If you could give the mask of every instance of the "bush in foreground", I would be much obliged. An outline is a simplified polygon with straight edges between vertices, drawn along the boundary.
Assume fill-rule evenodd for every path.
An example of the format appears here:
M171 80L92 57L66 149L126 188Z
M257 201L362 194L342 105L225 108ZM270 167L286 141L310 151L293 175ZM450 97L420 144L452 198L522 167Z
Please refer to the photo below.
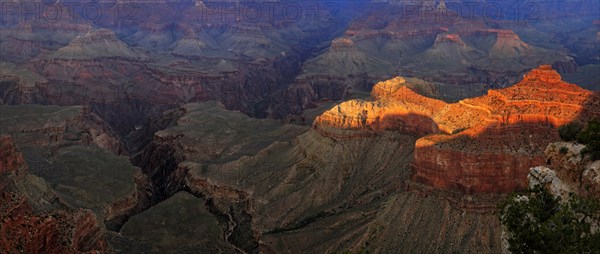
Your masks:
M509 250L514 253L600 253L600 231L593 229L593 224L600 221L600 207L597 201L578 197L572 195L568 202L561 202L561 198L555 197L544 188L538 185L524 194L511 196L500 208L500 220L508 232Z
M577 134L577 141L587 146L583 153L591 154L592 160L600 160L600 120L591 120L585 129Z

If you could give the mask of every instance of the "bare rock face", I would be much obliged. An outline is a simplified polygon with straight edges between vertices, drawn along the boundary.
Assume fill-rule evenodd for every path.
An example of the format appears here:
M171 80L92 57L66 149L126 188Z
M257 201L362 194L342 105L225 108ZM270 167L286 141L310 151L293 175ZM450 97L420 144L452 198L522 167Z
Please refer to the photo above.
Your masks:
M412 179L442 189L457 189L467 193L504 193L527 187L524 180L530 168L544 163L544 149L547 144L560 140L555 127L574 121L584 121L600 114L594 93L562 81L560 75L549 66L543 65L525 75L522 81L509 88L497 90L490 90L486 96L462 100L457 103L450 104L423 96L404 86L397 89L385 83L376 84L372 94L374 101L364 101L356 100L343 103L326 112L315 120L313 127L323 135L334 138L355 137L374 135L384 130L395 130L401 133L417 135L423 138L417 140L414 154L413 167L415 174Z
M217 103L194 103L182 106L169 127L156 133L153 140L139 156L144 171L151 179L165 200L143 212L133 215L120 232L147 242L148 236L131 232L140 227L139 218L146 218L177 198L177 192L184 191L197 197L212 215L218 219L223 238L227 244L251 253L292 253L299 249L313 253L326 253L365 249L382 252L392 252L402 246L410 252L451 252L461 250L498 253L500 235L498 224L495 214L485 211L471 212L462 210L441 196L425 196L417 191L409 190L405 183L411 174L410 164L416 138L389 130L374 131L375 135L363 138L342 138L333 140L306 126L283 124L277 121L249 118L237 112L226 111ZM178 240L167 235L166 242L152 245L170 245ZM179 222L169 223L168 228L187 227ZM425 227L435 230L418 230ZM480 245L476 242L490 243Z
M544 152L546 161L552 168L558 172L560 177L565 180L571 182L578 182L582 172L588 161L584 159L581 155L582 150L585 148L585 145L569 142L556 142L548 145Z
M0 136L0 175L11 170L17 170L17 171L21 168L26 167L24 159L22 155L16 148L12 141L12 138L9 136Z
M523 181L530 167L544 164L544 149L547 144L560 140L555 128L572 121L584 121L589 118L583 112L587 111L588 100L592 100L593 94L574 85L561 82L560 76L548 66L544 66L526 75L523 81L510 88L490 91L487 96L461 101L464 106L483 110L484 121L460 133L452 135L436 135L423 138L417 141L414 164L415 180L429 182L436 186L447 188L457 187L475 192L507 192L527 187ZM436 156L445 153L461 163L457 163ZM448 185L449 179L454 179L455 183ZM448 177L451 171L453 176ZM476 180L469 183L470 179Z
M2 227L0 227L0 251L4 253L20 252L25 253L58 253L99 252L110 252L106 239L105 230L98 222L95 215L90 210L65 208L64 204L43 180L27 173L27 166L24 162L22 154L16 149L9 136L3 136L0 140L0 157L2 161L0 173L0 220Z
M60 49L50 57L52 58L71 59L88 59L108 57L130 58L137 59L142 59L146 57L139 53L137 53L128 48L126 44L118 39L113 31L106 29L100 29L91 31L84 35L76 37L69 45Z
M563 200L567 200L569 195L572 191L570 187L562 182L562 181L557 175L555 171L549 168L541 166L531 168L530 172L527 177L528 182L530 188L531 188L537 185L541 185L546 188L555 196L559 196Z
M587 165L582 174L582 185L588 193L596 198L600 198L600 161L596 161Z
M93 144L99 147L110 151L116 154L120 154L124 152L123 146L107 123L87 108L78 106L67 107L51 106L29 105L24 105L20 106L0 106L1 118L3 123L0 129L3 133L12 134L17 143L22 144L57 148L62 146L79 144L84 145Z
M556 142L548 145L545 151L545 156L548 167L552 168L556 173L557 177L574 192L586 196L590 196L596 198L600 198L600 161L591 161L589 157L581 154L586 145L569 142Z
M352 100L336 106L315 119L313 127L323 135L336 138L368 136L384 130L398 130L405 133L412 133L420 136L440 132L437 124L432 120L434 112L444 107L444 102L420 95L406 87L412 87L416 90L427 90L431 87L420 87L409 83L401 76L394 79L376 84L372 92L372 97L378 99L374 101Z
M415 173L412 179L441 189L458 190L468 194L477 193L504 193L526 188L525 181L521 179L526 176L530 167L543 163L542 152L539 147L558 138L551 128L538 128L526 125L518 125L507 128L501 126L495 126L472 136L466 133L449 138L445 134L423 137L417 141L414 157L413 166Z
M352 51L357 49L353 40L349 38L344 37L342 38L338 38L332 41L331 48L331 50L336 51Z
M2 203L0 210L0 219L3 223L3 227L0 230L2 237L0 237L0 250L7 253L14 251L18 251L28 253L38 253L42 252L51 253L75 253L92 251L107 252L110 250L107 244L102 227L98 224L94 215L91 211L82 210L68 211L60 210L52 212L38 214L34 213L23 197L11 192L3 192L1 199Z
M561 82L561 78L560 74L553 70L551 66L547 65L543 65L536 69L535 69L530 72L524 76L524 81L531 81L535 82L537 80L548 83L557 83Z
M434 45L438 44L447 43L455 43L461 46L466 46L466 43L462 40L458 34L439 34L436 38Z
M8 218L7 227L0 230L15 230L1 234L11 238L0 244L0 252L4 252L1 244L9 244L8 250L22 250L27 253L51 252L68 253L92 251L112 252L106 240L106 228L114 226L110 223L103 224L104 220L113 221L146 205L151 197L149 182L139 169L133 166L127 157L120 154L124 151L122 145L105 122L84 107L71 107L28 105L0 106L2 123L0 131L14 136L1 136L0 141L0 157L3 161L0 165L0 192L14 202L7 202L0 210L1 218ZM13 212L13 207L22 207L23 211ZM36 232L26 236L20 235L28 232ZM40 226L39 232L34 230Z

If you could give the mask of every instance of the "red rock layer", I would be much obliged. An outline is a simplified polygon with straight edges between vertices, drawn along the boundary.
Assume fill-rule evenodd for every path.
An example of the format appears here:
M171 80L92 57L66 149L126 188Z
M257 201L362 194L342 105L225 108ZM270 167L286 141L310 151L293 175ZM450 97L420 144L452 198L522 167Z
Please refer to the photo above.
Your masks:
M10 170L18 170L26 167L23 156L16 148L12 141L12 138L9 136L0 136L0 175L2 175Z
M41 214L36 214L28 203L25 197L15 193L2 191L0 198L0 219L2 226L0 230L0 253L77 253L93 251L104 253L108 250L107 245L102 229L97 223L95 215L90 210L81 210L71 211L59 210Z
M352 39L344 37L345 38L339 38L332 41L331 50L338 51L347 51L356 50L356 48L354 42L353 43Z
M23 177L14 177L10 175L9 171L19 171L16 173L23 173L27 167L22 154L16 149L9 136L1 136L0 142L0 253L64 253L99 252L104 253L109 250L103 228L99 225L95 216L90 210L70 210L34 211L27 198L14 187L13 181L25 181Z
M600 116L600 106L598 102L598 95L574 85L563 82L559 74L547 65L543 65L524 76L523 80L510 88L489 91L487 95L450 104L423 96L411 91L398 79L377 84L372 93L373 101L355 100L343 103L324 113L315 120L314 128L323 135L335 138L350 138L376 134L380 131L391 130L422 136L416 143L413 162L414 180L442 189L456 189L468 193L484 192L489 193L500 193L513 191L527 187L525 180L530 167L544 164L543 151L547 144L559 140L556 127L574 121L581 121Z
M520 123L512 125L502 125L488 126L483 130L475 132L468 130L463 133L452 135L446 135L442 134L429 136L417 140L412 165L414 171L413 180L441 189L458 190L468 194L477 193L504 193L527 187L525 180L530 168L545 163L541 147L560 138L553 127L541 125L534 123Z

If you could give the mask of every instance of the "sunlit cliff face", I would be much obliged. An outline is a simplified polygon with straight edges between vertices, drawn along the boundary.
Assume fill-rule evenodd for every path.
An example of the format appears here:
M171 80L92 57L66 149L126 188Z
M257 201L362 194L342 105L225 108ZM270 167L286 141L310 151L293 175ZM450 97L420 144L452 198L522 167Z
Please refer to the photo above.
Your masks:
M547 144L558 140L556 127L574 121L584 121L600 114L598 103L594 98L595 93L562 81L560 75L549 66L543 65L524 76L523 80L510 88L489 91L487 95L448 104L439 100L428 98L413 91L402 77L377 84L372 91L372 101L353 100L338 105L317 118L313 127L323 135L335 138L347 138L370 135L387 130L410 134L415 134L422 137L416 143L413 165L415 172L414 180L445 189L456 189L466 192L508 192L525 187L525 178L530 167L543 163L542 152Z
M369 129L373 130L393 128L389 126L382 128L379 124L391 115L404 115L413 114L425 116L431 118L440 129L441 133L452 134L480 125L505 124L512 124L521 122L551 124L555 127L576 120L582 111L585 103L595 93L562 81L560 75L549 66L543 65L525 75L522 81L512 87L498 90L490 90L486 96L462 100L457 103L448 103L427 97L413 91L403 78L399 77L394 79L376 84L371 95L374 100L370 101L352 100L339 105L319 116L315 122L315 128L328 127L334 127L342 129ZM477 136L477 132L469 135Z

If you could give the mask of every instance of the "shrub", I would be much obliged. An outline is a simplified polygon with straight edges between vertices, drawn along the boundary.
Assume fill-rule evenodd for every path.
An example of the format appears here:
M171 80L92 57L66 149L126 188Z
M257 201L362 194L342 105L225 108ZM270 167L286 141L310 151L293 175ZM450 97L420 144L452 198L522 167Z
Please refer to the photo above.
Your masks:
M600 160L600 120L591 120L585 129L577 134L576 137L578 142L586 145L586 149L582 152L586 154L590 154L593 160Z
M526 199L518 198L514 193L500 208L500 221L508 231L509 250L514 253L594 253L600 250L600 232L595 232L591 229L592 221L599 221L600 207L597 201L589 199L585 199L572 195L568 202L561 203L559 198L552 195L544 188L538 185L525 194Z
M560 154L567 154L568 150L568 148L563 146L562 148L561 146L559 150Z
M581 130L582 128L580 124L576 123L570 123L559 127L558 131L560 136L562 140L567 141L575 141L577 137L577 135Z

